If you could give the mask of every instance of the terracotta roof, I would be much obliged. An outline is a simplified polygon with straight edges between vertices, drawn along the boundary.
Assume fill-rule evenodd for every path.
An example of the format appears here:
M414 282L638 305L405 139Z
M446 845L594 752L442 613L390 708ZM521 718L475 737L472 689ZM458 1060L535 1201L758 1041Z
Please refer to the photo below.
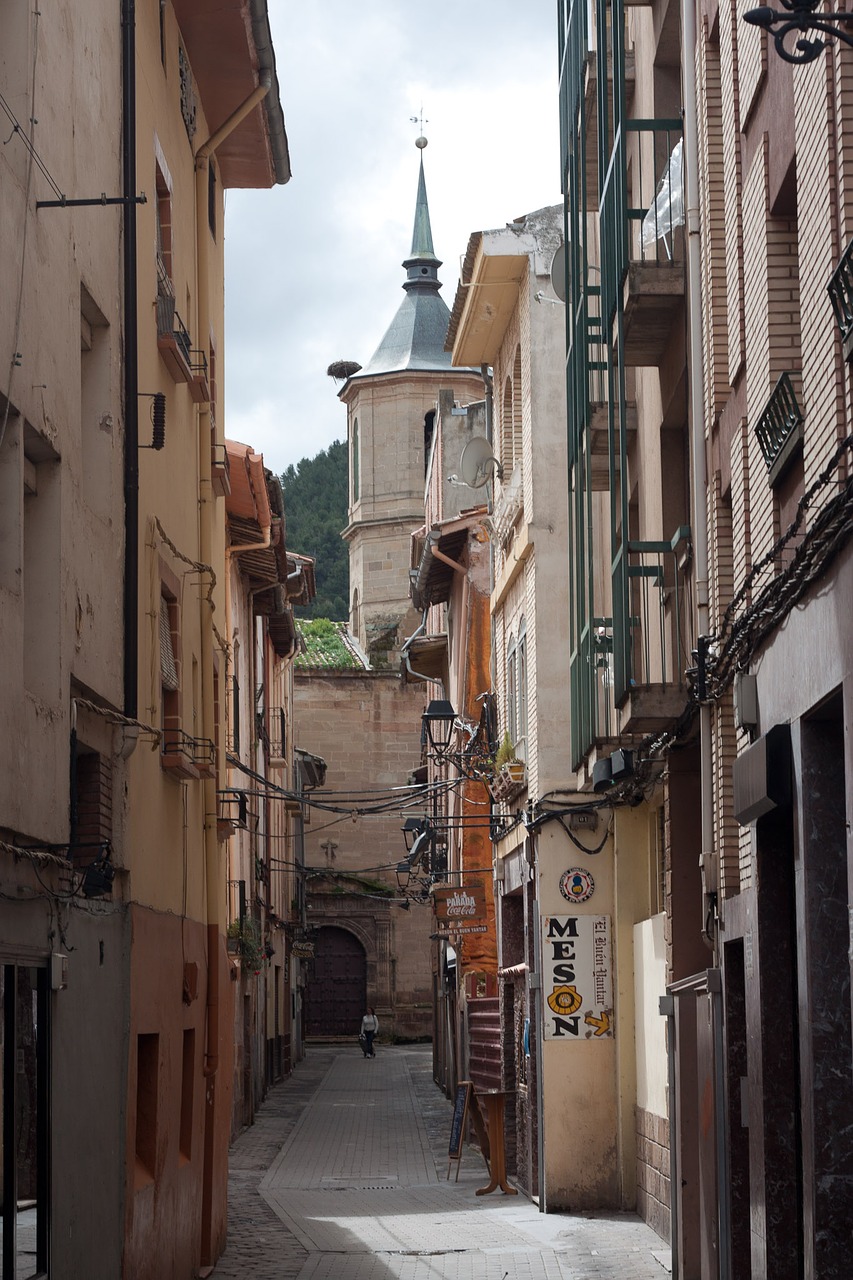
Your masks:
M368 670L369 666L350 633L346 623L330 621L326 619L300 620L299 627L303 641L303 651L296 657L296 670L326 670L330 671L353 670Z

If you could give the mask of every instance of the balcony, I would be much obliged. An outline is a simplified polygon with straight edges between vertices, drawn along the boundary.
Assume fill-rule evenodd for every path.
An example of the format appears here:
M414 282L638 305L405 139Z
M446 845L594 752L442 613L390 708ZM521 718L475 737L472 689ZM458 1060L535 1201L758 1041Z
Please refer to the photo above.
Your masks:
M157 323L157 343L159 352L173 380L177 383L193 383L193 353L189 333L176 310L174 297L162 292L156 301Z
M230 471L230 464L225 444L212 441L211 446L211 484L214 492L217 496L226 497L231 494Z
M249 810L249 793L243 790L233 789L225 789L217 791L217 835L222 841L238 830L248 830L253 823L256 815Z
M802 451L804 416L798 402L790 374L785 372L780 377L764 409L755 426L755 433L768 470L768 482L772 488L784 475L793 459Z
M836 320L839 328L843 346L844 359L849 362L853 353L853 240L851 240L827 286Z
M602 265L602 312L611 328L611 340L620 347L621 362L627 367L660 366L668 350L673 324L682 317L684 302L684 212L681 152L681 121L677 119L627 120L615 138L602 196L600 216ZM621 308L621 327L616 318Z
M628 541L626 556L620 548L613 566L613 664L611 676L616 713L613 721L617 734L644 734L664 729L683 711L685 703L684 675L688 656L688 626L686 581L691 559L690 530L682 525L670 541Z
M204 352L199 350L190 350L190 367L191 375L189 383L190 395L195 404L205 404L210 402L210 393L207 358Z
M286 748L287 744L286 721L286 712L284 707L269 707L267 714L266 744L268 749L270 765L274 767L282 767L286 765Z
M161 746L161 765L164 770L180 780L196 780L202 778L212 778L215 774L216 755L213 742L207 739L193 738L178 728L167 727L162 731Z
M595 212L599 206L599 140L598 73L598 54L593 50L588 56L588 68L585 91L585 103L586 207L589 212ZM631 109L635 89L635 60L633 48L625 49L623 60L623 74L626 111ZM607 102L612 103L614 99L613 61L612 53L608 51L607 70ZM610 154L613 142L613 121L609 121L609 132L607 153Z

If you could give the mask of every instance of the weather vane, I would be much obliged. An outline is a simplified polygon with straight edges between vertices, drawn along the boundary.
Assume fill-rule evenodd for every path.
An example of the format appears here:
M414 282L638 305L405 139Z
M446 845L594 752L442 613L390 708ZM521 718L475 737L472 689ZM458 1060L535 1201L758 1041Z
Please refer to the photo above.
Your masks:
M420 133L414 144L421 150L427 146L427 139L424 135L423 126L430 121L424 119L423 112L423 105L421 104L419 115L410 117L410 122L419 125Z

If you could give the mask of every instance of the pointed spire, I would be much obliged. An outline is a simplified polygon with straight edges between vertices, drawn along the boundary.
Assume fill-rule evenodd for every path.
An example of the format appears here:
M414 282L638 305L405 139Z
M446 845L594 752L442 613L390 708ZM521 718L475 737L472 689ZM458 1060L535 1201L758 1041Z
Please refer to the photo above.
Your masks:
M411 258L426 258L435 259L425 181L423 161L423 153L421 155L419 179L412 241Z
M421 153L418 187L410 257L401 264L407 269L407 278L403 285L405 291L413 290L437 292L440 287L437 272L442 263L435 255L432 238L423 162L423 151L427 144L427 139L421 135L415 142Z

